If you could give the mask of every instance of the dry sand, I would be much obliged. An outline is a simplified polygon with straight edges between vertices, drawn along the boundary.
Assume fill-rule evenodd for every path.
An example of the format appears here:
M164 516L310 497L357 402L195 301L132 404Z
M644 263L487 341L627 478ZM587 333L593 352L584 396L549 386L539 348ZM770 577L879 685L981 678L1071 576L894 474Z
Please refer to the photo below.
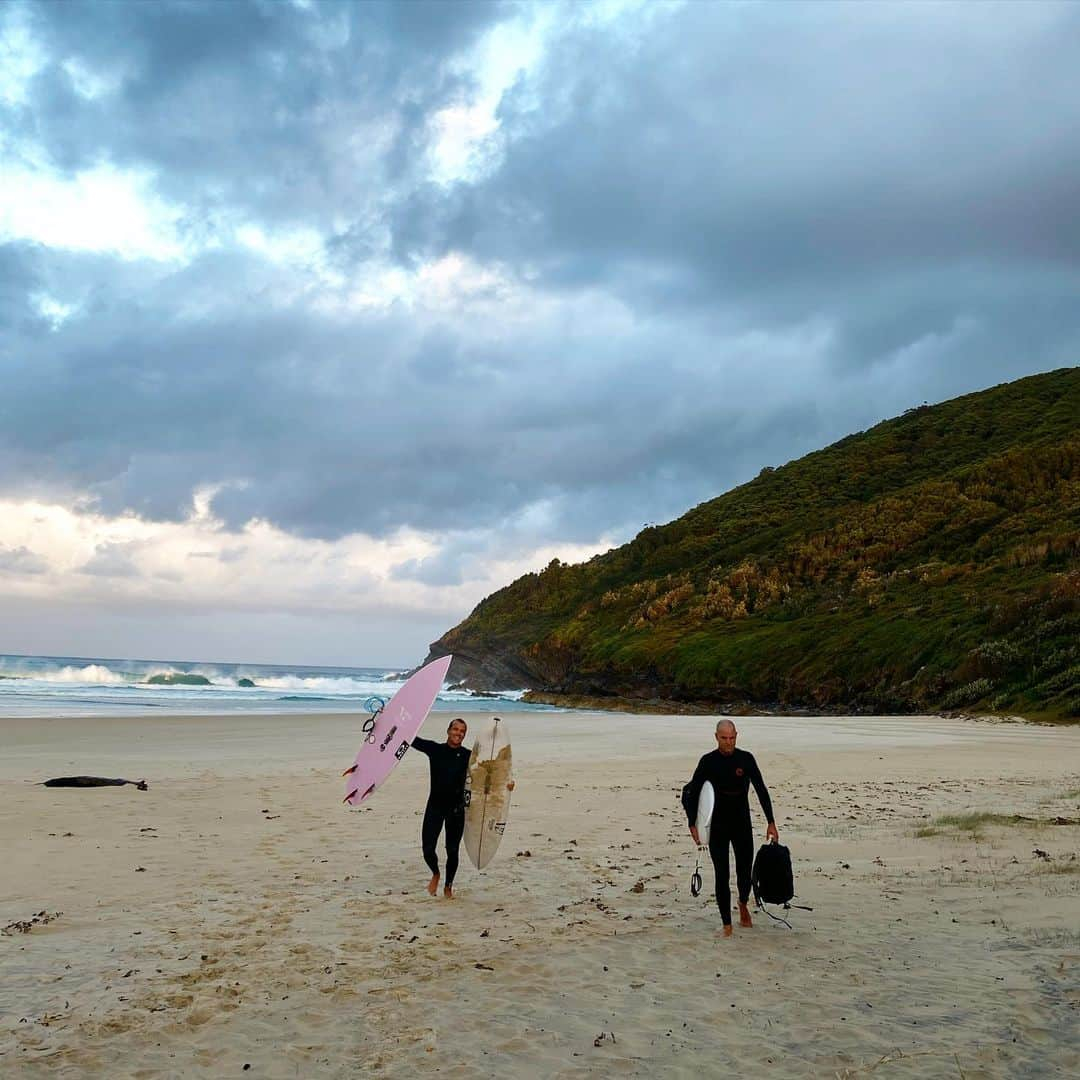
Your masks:
M296 1077L441 1073L447 1076L699 1076L731 1071L772 1076L1052 1076L1080 1074L1080 845L1080 730L930 718L741 718L739 744L757 755L796 863L797 899L815 910L789 912L790 930L758 914L754 927L723 941L712 895L689 896L694 857L677 794L712 738L710 718L534 713L510 715L517 783L510 824L496 859L482 875L463 862L455 901L428 898L418 836L428 763L412 753L365 810L345 809L340 774L356 750L355 716L0 720L0 927L0 1074L121 1077L210 1076ZM73 773L148 777L151 788L47 789L24 782ZM975 829L934 823L941 815L999 814ZM423 733L437 738L447 717L437 714Z

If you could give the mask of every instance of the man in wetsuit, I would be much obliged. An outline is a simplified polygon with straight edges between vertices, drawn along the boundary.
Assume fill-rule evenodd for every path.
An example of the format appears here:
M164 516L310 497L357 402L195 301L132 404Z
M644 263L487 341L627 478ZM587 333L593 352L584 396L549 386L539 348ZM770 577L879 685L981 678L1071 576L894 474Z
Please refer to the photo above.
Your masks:
M439 743L419 737L414 738L411 745L429 757L431 785L422 825L422 841L423 857L433 875L427 887L429 894L436 895L441 880L436 845L440 832L445 828L446 868L444 897L453 898L453 883L458 865L458 855L465 822L465 787L471 753L462 745L467 731L466 722L458 717L448 725L446 743Z
M740 927L752 927L752 921L747 904L750 896L753 854L753 839L748 795L749 787L753 785L768 824L766 835L769 840L778 841L778 832L774 820L770 797L753 756L744 750L736 749L737 730L733 722L725 719L716 724L716 737L718 748L702 757L689 784L683 790L682 799L695 845L701 843L695 823L699 793L705 781L711 781L715 794L715 806L711 822L709 849L716 875L716 897L722 920L724 937L732 935L728 846L732 847L735 855Z

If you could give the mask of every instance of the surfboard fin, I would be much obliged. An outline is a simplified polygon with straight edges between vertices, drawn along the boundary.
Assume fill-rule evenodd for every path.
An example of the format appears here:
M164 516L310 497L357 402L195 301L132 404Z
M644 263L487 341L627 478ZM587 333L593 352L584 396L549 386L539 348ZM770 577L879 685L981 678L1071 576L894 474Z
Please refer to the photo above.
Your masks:
M344 771L341 775L344 777L349 775L355 771L358 765L355 762L351 767Z

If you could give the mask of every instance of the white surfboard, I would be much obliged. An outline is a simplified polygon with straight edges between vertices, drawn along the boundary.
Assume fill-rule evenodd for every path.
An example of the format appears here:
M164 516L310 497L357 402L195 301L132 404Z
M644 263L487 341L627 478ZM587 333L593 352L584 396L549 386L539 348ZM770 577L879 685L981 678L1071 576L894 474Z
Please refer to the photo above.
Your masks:
M715 794L711 781L704 781L699 796L697 808L696 825L701 846L708 846L710 838L711 823L715 804Z
M467 803L463 838L467 853L477 869L484 869L494 856L506 827L509 812L511 791L506 788L512 777L512 755L506 720L494 718L476 733L470 758L466 790Z

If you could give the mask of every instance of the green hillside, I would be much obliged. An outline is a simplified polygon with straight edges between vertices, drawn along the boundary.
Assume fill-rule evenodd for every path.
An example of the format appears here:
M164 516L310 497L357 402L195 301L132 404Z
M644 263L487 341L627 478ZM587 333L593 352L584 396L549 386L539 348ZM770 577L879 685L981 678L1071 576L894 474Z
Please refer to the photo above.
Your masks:
M432 646L432 656L454 652L452 676L477 689L527 685L541 692L712 704L901 711L950 709L1005 711L1060 718L1080 716L1080 367L1032 377L902 415L775 470L695 508L668 525L646 528L632 542L576 566L554 562L496 592Z

